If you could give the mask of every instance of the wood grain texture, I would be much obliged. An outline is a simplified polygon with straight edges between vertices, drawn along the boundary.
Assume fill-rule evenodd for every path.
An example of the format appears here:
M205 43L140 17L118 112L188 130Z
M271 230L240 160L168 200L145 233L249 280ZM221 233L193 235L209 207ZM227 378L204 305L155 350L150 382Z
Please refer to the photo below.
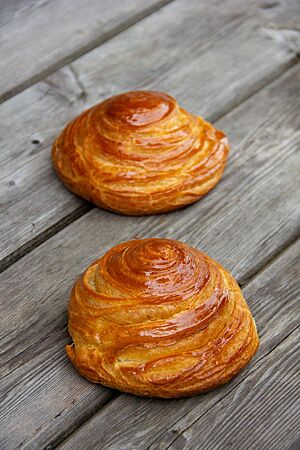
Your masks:
M102 388L77 379L78 375L69 364L67 377L63 371L66 366L60 366L55 361L65 358L63 344L66 334L66 305L71 287L76 277L98 256L119 242L136 237L167 237L180 239L208 253L233 272L239 281L244 281L293 239L299 231L299 216L294 204L297 193L297 172L295 156L299 140L298 121L299 98L295 94L299 84L299 71L295 68L219 121L217 125L226 129L231 137L232 147L231 159L223 180L215 191L193 206L172 214L143 218L123 217L96 209L69 226L1 274L3 325L1 330L2 358L1 374L10 385L10 392L4 385L3 394L13 398L17 396L28 399L13 423L19 423L18 433L11 432L10 423L6 421L7 413L4 408L1 421L6 432L5 438L14 446L24 441L38 447L59 439L66 432L65 419L79 423L85 419L86 407L90 402L97 409L97 401L102 395ZM137 426L152 416L154 421L143 437L146 443L147 434L153 441L153 433L162 433L162 417L174 417L178 420L177 412L187 413L193 404L178 403L173 409L164 410L165 403L157 403L157 408L152 401L139 404L128 395L120 402L123 408L128 403L128 410ZM42 382L41 371L45 360L43 354L53 345L58 352L50 358L52 367L56 367L54 387L45 385L43 391L46 408L41 404L38 418L29 406L39 400L40 392L34 400L25 378L30 377L33 386ZM269 349L278 342L277 337L285 334L287 327L294 324L295 316L293 307L286 303L280 305L276 311L269 309L269 302L261 312L274 319L273 325L278 327L277 333L268 337ZM63 414L55 418L62 410L61 403L56 407L56 395L69 399L67 392L71 381L85 387L74 397L76 409L66 400ZM117 430L122 420L115 406L110 412ZM28 424L27 436L22 435L21 425L25 420ZM139 430L132 425L132 440L139 437ZM251 292L245 291L245 297L253 309ZM268 277L274 272L274 284L277 279L281 282L278 272L273 268ZM291 297L289 301L296 301L296 295L290 287ZM278 301L288 302L287 296L279 296ZM287 305L286 315L281 313L281 308ZM280 284L274 286L274 292L279 289ZM284 273L284 266L280 265L279 270ZM297 279L293 274L290 284ZM12 299L18 307L12 308ZM258 330L265 321L260 320ZM126 432L121 426L120 434ZM215 394L211 394L211 399L215 400ZM294 196L289 195L293 188Z
M52 1L38 0L12 0L0 2L0 30L1 52L0 68L1 76L0 101L2 101L65 64L102 43L125 29L142 18L169 2L171 0L115 0L111 2L104 0L87 0L83 2L79 0L56 0Z
M185 1L179 0L163 8L125 32L39 83L1 105L0 110L0 132L3 138L1 155L2 175L0 199L3 213L0 228L2 238L0 253L3 267L28 250L31 241L42 240L42 232L48 237L51 227L59 227L62 221L84 212L84 203L64 188L55 176L50 159L50 150L53 140L68 120L92 104L114 93L130 89L146 88L166 90L175 96L180 103L192 112L201 114L208 119L216 118L253 93L277 74L295 61L296 50L291 47L290 36L281 39L270 37L265 30L266 22L260 15L258 7L249 2L242 4L237 0L226 0L226 7L217 0L208 3L191 0L187 9Z
M58 330L52 338L47 340L42 343L43 352L26 363L1 381L0 397L1 401L0 425L1 429L0 447L6 449L19 447L31 449L41 448L42 443L46 445L49 441L53 445L68 435L102 407L108 401L114 396L113 391L99 388L78 376L74 380L74 374L66 357L64 347L68 340L66 328L62 331ZM34 435L35 441L31 441Z
M284 406L273 411L276 416L276 423L286 420L291 427L287 426L278 437L283 443L294 437L298 427L293 428L295 411L294 398L295 391L293 385L296 381L296 336L284 340L299 324L299 317L295 317L300 290L296 275L300 267L299 254L300 242L296 243L247 286L243 293L250 303L259 330L261 345L253 363L230 383L214 391L191 399L168 402L156 400L146 400L127 395L123 395L114 400L79 429L60 447L65 449L74 448L84 439L86 448L97 448L100 442L103 449L139 449L164 450L174 443L173 449L194 448L202 448L205 441L205 448L228 448L224 439L232 442L235 449L239 444L244 448L253 448L241 439L261 436L260 444L269 442L275 427L271 429L271 434L257 426L256 433L251 425L251 433L247 433L251 422L244 420L246 415L251 414L252 420L258 425L263 423L264 412L260 409L265 403L268 413L274 403L283 400L285 394ZM291 352L293 364L285 353L287 349L284 344L282 348L280 342L291 342L288 348ZM228 429L224 432L221 421L229 414L231 419L226 421ZM109 423L114 432L108 434L105 429L105 423ZM270 306L271 301L277 305L274 312ZM269 448L269 446L257 445L254 448ZM193 433L187 430L192 426ZM227 409L221 407L225 402ZM273 417L269 413L269 421ZM237 429L240 434L235 435ZM297 351L299 356L299 344Z
M300 355L299 332L299 327L290 334L277 348L265 357L261 359L247 379L226 396L184 432L178 436L172 444L166 448L175 450L192 449L201 449L205 441L205 449L217 449L241 448L246 449L257 448L274 450L287 448L298 437L300 422L300 384L299 361Z

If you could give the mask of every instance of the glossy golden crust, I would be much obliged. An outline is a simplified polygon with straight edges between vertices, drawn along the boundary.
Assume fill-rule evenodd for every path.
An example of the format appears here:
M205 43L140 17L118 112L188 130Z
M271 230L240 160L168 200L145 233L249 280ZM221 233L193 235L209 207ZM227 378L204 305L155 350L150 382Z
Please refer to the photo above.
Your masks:
M143 215L170 211L191 203L197 200L213 188L221 178L226 162L228 151L228 144L225 135L199 117L193 116L180 107L172 97L164 93L144 91L126 93L111 98L91 108L72 121L55 141L52 154L55 168L62 181L74 192L103 208L128 215Z
M126 242L113 248L91 265L75 284L71 296L69 307L69 332L73 339L73 344L66 347L69 358L80 373L91 381L138 395L154 397L180 397L193 395L216 387L232 378L250 359L257 350L259 342L254 320L238 286L231 274L208 256L178 241L159 239L146 239Z

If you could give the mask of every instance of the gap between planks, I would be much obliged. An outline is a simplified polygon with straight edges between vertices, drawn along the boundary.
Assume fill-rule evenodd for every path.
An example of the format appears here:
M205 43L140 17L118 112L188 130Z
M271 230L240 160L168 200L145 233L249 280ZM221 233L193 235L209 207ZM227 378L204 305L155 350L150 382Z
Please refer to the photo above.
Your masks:
M100 36L91 41L87 44L82 46L78 49L67 56L57 61L38 73L3 93L0 97L0 104L40 81L52 74L54 72L69 64L80 57L98 47L125 31L139 22L175 0L161 0L158 4L152 5L144 10L137 13L122 23L117 25Z
M87 202L80 206L62 219L45 230L26 243L10 254L5 257L0 263L0 274L20 259L35 249L64 228L84 215L93 209L93 206Z
M254 270L249 272L243 281L238 285L243 289L249 284L258 276L263 272L286 252L297 242L300 237L299 229L295 234L290 237L285 243L281 245L272 253L271 253L270 257L265 260L262 260L261 264L258 264Z
M32 239L8 255L0 261L0 274L26 255L38 247L61 230L97 207L87 202L63 218L47 229L43 231ZM258 83L251 92L246 95L238 97L228 104L225 109L221 110L215 114L208 116L207 120L214 123L224 117L236 108L245 102L254 95L274 82L282 76L284 76L287 71L292 70L295 65L299 63L300 58L297 56L278 70L273 72L271 76ZM298 238L298 235L291 237L284 246L279 247L279 253L286 248ZM258 266L258 273L264 267L264 263L261 267ZM250 279L257 271L254 271L251 275L251 272L248 277ZM267 264L272 263L272 258L265 263ZM246 279L243 284L247 283ZM276 256L277 252L273 254Z
M289 332L285 337L283 337L281 341L276 344L276 346L264 355L261 358L254 362L252 366L254 369L247 373L240 381L221 397L217 401L217 402L207 409L203 414L199 416L186 427L177 434L174 439L165 449L166 450L170 449L175 441L181 437L185 432L189 430L192 426L213 409L223 400L228 396L242 384L246 379L254 374L262 365L264 360L286 341L288 338L300 328L300 325L297 325L294 329ZM147 450L151 450L155 444L156 440L151 445L147 447ZM162 435L157 438L159 439Z

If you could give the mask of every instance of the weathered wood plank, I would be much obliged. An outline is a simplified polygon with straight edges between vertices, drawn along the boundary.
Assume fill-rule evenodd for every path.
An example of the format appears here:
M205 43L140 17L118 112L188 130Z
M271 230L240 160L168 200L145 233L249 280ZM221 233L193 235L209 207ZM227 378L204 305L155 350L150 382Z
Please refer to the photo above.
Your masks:
M41 434L45 445L49 442L53 445L67 436L87 419L99 410L114 395L113 390L98 388L78 376L74 378L64 351L64 346L68 341L66 329L61 332L58 331L54 337L54 346L52 338L42 343L43 353L31 360L29 364L25 364L6 377L1 381L0 402L1 402L0 425L1 430L0 437L0 449L7 449L20 447L32 449L41 447L41 443L30 443L32 437Z
M253 448L237 438L228 424L227 434L221 423L224 416L237 416L232 421L237 428L240 421L240 427L250 430L250 422L244 422L243 411L237 408L238 401L245 408L244 415L248 415L249 409L242 400L242 394L252 390L256 404L252 404L252 416L258 419L261 405L259 401L272 392L273 381L269 374L281 367L275 374L274 384L278 382L285 372L286 378L282 380L282 390L286 381L294 382L295 368L284 359L281 362L282 348L286 350L285 345L277 347L299 324L299 317L295 316L300 290L296 275L300 268L299 254L300 242L298 242L272 264L247 286L244 293L250 304L257 323L261 342L259 350L250 366L228 384L214 391L194 398L172 401L146 400L127 395L123 395L114 400L70 437L62 447L63 449L75 448L84 438L86 449L95 448L101 443L101 449L139 449L164 450L175 441L174 449L193 448L202 448L205 441L205 448L228 448L224 439L232 439L234 449L239 442L241 448ZM287 396L283 408L276 409L277 420L286 419L294 412L293 389L283 391ZM290 444L294 435L288 427L280 437L282 441L291 438ZM251 426L251 433L256 436L261 432L260 445L268 434L264 435L259 427L255 434ZM269 402L263 401L269 409L276 394L276 389ZM195 423L193 441L191 432L183 432ZM109 423L113 433L106 433L105 423ZM256 445L255 448L271 448L268 446ZM295 339L291 345L295 349ZM228 399L234 399L231 405ZM224 403L228 406L222 409ZM283 448L280 444L277 448Z
M22 381L25 376L31 377L34 386L34 367L44 366L44 354L49 346L55 346L58 353L50 358L55 368L55 360L64 357L63 343L66 336L66 328L66 305L71 285L76 277L93 259L120 241L136 237L160 236L180 239L205 251L229 268L240 281L245 279L295 237L298 230L299 216L295 207L297 192L295 151L297 147L299 134L297 126L299 98L295 95L300 76L299 71L294 69L279 80L266 88L217 123L218 127L226 126L233 144L231 158L225 177L217 189L197 204L172 214L143 218L134 218L118 216L96 209L69 226L1 274L0 279L2 294L3 327L0 331L3 349L1 371L5 381L3 394L7 393L6 380L11 389L10 396L31 397L13 423L21 423L26 419L29 428L26 441L35 446L47 445L53 437L55 442L66 429L64 420L80 422L86 414L86 407L90 402L97 406L97 397L102 395L103 388L81 380L84 386L83 391L73 398L77 406L75 413L69 401L60 417L56 418L63 408L56 406L56 388L63 398L70 387L69 376L77 383L79 377L70 365L65 363L72 375L65 375L57 362L57 388L45 386L43 393L47 406L40 415L40 421L29 405L35 402L27 385ZM268 302L262 310L262 314L274 316L273 329L279 321L276 334L268 337L265 344L265 351L271 350L295 319L294 311L291 306L297 297L291 286L286 296L280 296L279 301L285 301L275 310L270 310ZM169 402L153 403L143 400L146 414L161 419L166 413L161 407ZM23 439L21 428L12 434L3 409L2 425L7 431L6 439L16 445ZM180 401L175 409L187 413L191 406ZM276 281L283 282L275 269L274 278L266 288L267 291ZM135 418L131 397L128 395L129 410ZM294 275L285 279L291 285L297 279ZM252 293L244 292L252 307ZM160 423L153 425L153 430L162 432ZM41 372L37 372L36 384L40 384ZM292 257L278 268L282 271ZM137 413L141 406L134 402ZM174 411L166 411L171 418ZM18 308L12 308L12 298L15 304ZM294 188L294 198L289 195ZM274 288L275 293L279 288L278 283Z
M210 118L215 118L251 94L295 60L296 51L290 41L290 36L283 34L281 39L270 37L266 30L268 22L264 22L251 2L244 3L234 0L203 2L191 0L187 9L185 1L179 0L168 5L120 35L34 86L1 105L0 110L0 133L3 137L1 157L2 165L1 204L4 217L0 223L1 242L0 253L3 267L24 253L36 239L42 239L43 233L49 234L49 229L59 227L62 221L70 220L82 213L85 203L73 195L55 178L50 159L50 147L55 136L66 122L85 108L109 95L129 89L152 88L167 90L175 96L186 108Z
M115 0L111 2L104 0L87 0L83 2L79 0L58 0L54 1L36 0L13 0L0 2L0 35L1 49L0 68L1 78L0 101L7 98L53 71L95 47L170 1L171 0Z
M272 450L287 449L299 435L300 419L300 378L299 363L300 353L299 328L292 333L270 354L259 362L259 368L254 370L247 379L212 408L184 432L180 434L172 444L167 448L180 450L187 449L201 449L204 441L206 449L217 449L241 448L245 449L256 448Z

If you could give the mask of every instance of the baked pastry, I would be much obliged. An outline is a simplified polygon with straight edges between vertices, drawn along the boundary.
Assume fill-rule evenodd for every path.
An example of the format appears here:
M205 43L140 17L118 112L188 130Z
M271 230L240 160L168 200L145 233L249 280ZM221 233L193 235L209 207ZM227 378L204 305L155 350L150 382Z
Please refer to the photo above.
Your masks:
M96 105L72 121L55 141L52 154L55 168L59 176L68 188L77 194L105 209L129 215L145 215L170 211L196 201L213 188L222 176L228 153L228 144L225 135L201 118L188 113L178 105L175 99L164 93L145 91L125 93L108 99Z
M258 348L259 342L254 320L238 285L230 273L207 255L178 241L163 239L145 239L126 242L113 248L89 267L76 283L72 291L68 312L69 318L69 331L74 343L66 347L68 356L81 375L92 381L136 395L167 398L189 396L214 388L228 381L246 365Z

